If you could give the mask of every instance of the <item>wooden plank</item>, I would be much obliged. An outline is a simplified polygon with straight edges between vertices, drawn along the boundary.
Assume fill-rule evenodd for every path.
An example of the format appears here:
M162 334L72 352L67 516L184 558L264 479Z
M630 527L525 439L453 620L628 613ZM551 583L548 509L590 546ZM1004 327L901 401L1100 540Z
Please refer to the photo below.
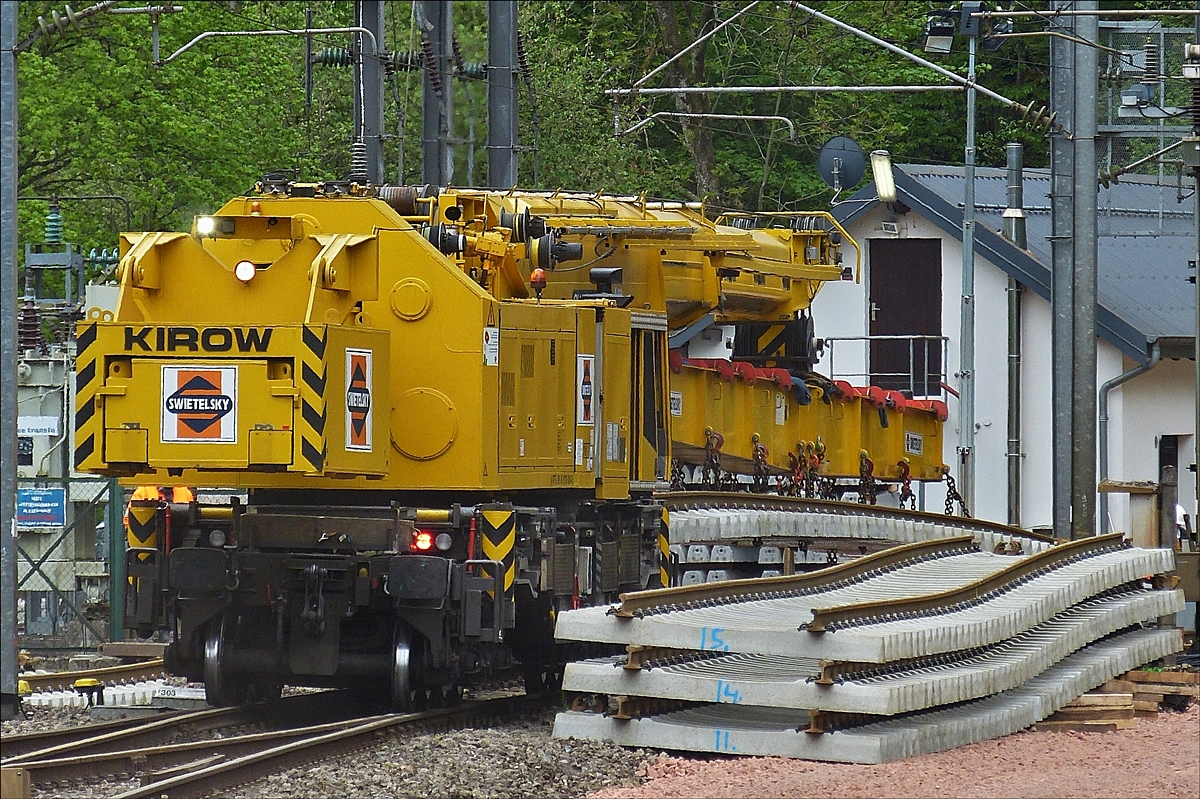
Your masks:
M1155 693L1181 695L1196 697L1200 697L1200 686L1195 686L1172 684L1141 683L1138 685L1148 693Z
M1128 706L1119 708L1074 708L1064 707L1048 718L1052 721L1090 721L1128 719L1134 717L1134 708L1131 702Z
M1149 702L1162 703L1164 694L1160 692L1135 692L1133 695L1133 701L1135 704L1140 701L1143 702Z
M1105 721L1042 721L1033 726L1034 731L1045 731L1049 732L1060 731L1083 732L1111 732L1126 729L1136 728L1138 720L1134 719L1117 719Z
M1122 675L1122 679L1134 682L1146 683L1147 682L1169 684L1200 685L1200 672L1158 672L1142 670L1134 670Z
M1128 693L1084 694L1068 703L1065 707L1069 708L1086 707L1125 707L1130 705L1134 700L1133 692Z
M29 799L31 795L31 781L29 772L22 768L2 767L0 771L0 794L6 799Z
M1138 690L1137 685L1130 680L1110 680L1096 689L1093 693L1133 693Z
M1146 701L1134 700L1133 705L1135 711L1151 712L1157 714L1159 707L1159 701Z

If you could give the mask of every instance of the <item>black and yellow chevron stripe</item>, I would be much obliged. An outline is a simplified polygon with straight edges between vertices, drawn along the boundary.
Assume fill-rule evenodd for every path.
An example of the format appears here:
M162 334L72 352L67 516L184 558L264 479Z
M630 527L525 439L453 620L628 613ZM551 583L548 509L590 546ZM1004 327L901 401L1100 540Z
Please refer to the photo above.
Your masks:
M670 587L670 572L669 565L670 560L669 541L669 510L664 507L661 512L661 523L658 535L659 564L660 574L660 584L662 588Z
M302 332L300 396L301 400L301 415L295 422L300 446L300 463L305 465L305 473L322 473L327 452L325 434L327 415L325 391L327 380L327 368L325 360L327 337L327 328L304 326Z
M514 594L515 568L514 548L515 544L515 512L509 509L482 510L482 551L486 559L502 562L504 570L504 594L506 599L511 600Z
M98 332L97 322L80 326L77 337L76 374L76 397L74 466L78 469L98 468L102 463L102 445L103 428L97 392L102 380L99 370L98 358L100 347L95 346Z
M154 500L141 500L130 503L126 517L127 543L130 548L136 548L140 547L153 548L157 546L158 532L157 526L158 502ZM146 560L146 555L139 555L139 559Z

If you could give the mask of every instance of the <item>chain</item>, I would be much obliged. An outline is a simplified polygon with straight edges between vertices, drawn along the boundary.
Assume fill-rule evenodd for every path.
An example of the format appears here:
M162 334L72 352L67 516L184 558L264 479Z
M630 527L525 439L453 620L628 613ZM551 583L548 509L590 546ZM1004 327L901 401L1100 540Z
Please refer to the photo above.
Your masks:
M876 505L876 485L873 473L873 463L865 451L860 451L859 504Z
M706 428L705 460L702 470L702 483L707 488L714 488L719 485L721 472L720 453L719 449L721 442L719 434L710 428Z
M672 459L670 485L672 491L680 491L685 490L685 472L683 464L679 460Z
M917 510L917 498L911 487L911 471L908 458L903 458L898 464L901 474L901 489L899 499L899 504L901 508L909 507L913 510Z
M769 471L767 461L768 453L767 449L760 441L759 437L756 433L752 438L753 451L753 493L766 493L769 482Z
M947 493L945 503L945 515L949 516L953 515L953 506L956 501L961 509L961 515L965 518L972 518L971 514L967 507L961 494L957 491L956 484L954 479L947 470L944 474L943 477L947 485Z

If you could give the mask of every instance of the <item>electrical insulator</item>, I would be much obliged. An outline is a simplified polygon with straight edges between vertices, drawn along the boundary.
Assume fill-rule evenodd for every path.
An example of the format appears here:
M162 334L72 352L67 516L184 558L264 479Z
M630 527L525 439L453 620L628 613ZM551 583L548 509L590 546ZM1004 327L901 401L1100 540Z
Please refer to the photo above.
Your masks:
M364 183L369 180L368 169L367 150L365 142L358 140L351 144L351 172L349 176L349 180Z
M72 27L77 31L81 29L79 19L70 5L65 5L65 14L61 15L57 10L51 11L51 21L47 22L43 16L38 16L37 22L44 37L48 39L66 32L68 27Z
M456 72L460 77L465 73L464 66L464 62L458 38L457 33L452 31L451 37L452 53L452 58Z
M324 48L314 53L312 57L312 63L324 65L344 67L351 66L353 62L353 58L348 48L332 47L330 48Z
M438 70L434 53L433 44L427 35L422 34L421 45L424 63L427 67L431 86L436 94L440 95L442 92L442 83L441 76Z
M517 54L519 70L525 83L528 84L532 82L532 75L525 50L523 37L519 30L517 33Z
M60 212L58 202L51 200L48 212L45 219L44 232L44 242L51 243L57 244L62 242L63 230L63 218Z
M419 51L390 51L385 54L385 62L395 69L417 70L423 68L424 62L424 55Z
M1145 65L1142 77L1140 82L1147 84L1157 84L1161 78L1161 55L1158 43L1151 37L1147 37L1144 50L1145 54Z

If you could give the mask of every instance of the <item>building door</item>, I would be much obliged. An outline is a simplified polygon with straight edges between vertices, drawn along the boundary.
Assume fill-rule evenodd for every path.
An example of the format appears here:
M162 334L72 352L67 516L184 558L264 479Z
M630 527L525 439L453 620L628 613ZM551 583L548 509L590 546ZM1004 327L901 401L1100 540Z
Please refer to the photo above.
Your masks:
M882 388L900 391L911 397L939 395L942 369L941 320L942 295L941 276L941 239L872 239L869 243L870 280L868 313L870 342L870 382ZM925 336L933 338L875 339L890 336L906 337Z

